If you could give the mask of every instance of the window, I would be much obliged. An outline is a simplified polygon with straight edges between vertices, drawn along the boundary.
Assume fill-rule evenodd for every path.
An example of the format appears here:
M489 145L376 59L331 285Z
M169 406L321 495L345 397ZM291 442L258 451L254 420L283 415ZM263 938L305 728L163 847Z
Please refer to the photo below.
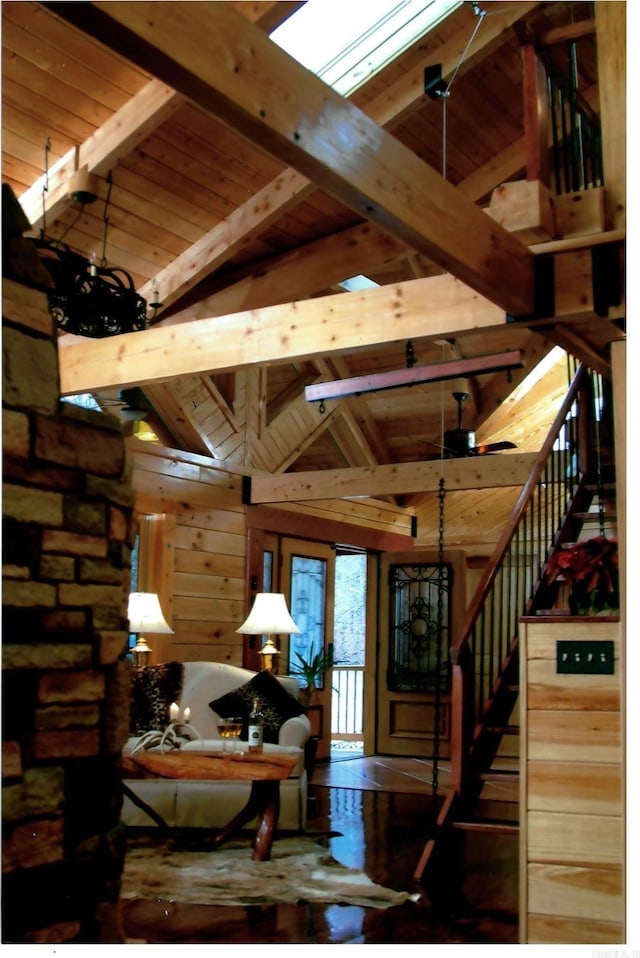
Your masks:
M462 0L367 0L367 4L337 0L307 0L307 2L270 35L274 41L343 96L347 96L461 5Z
M300 634L290 635L289 654L289 669L295 669L298 663L297 654L307 661L324 650L326 589L326 561L322 559L293 555L291 562L291 615L300 630Z

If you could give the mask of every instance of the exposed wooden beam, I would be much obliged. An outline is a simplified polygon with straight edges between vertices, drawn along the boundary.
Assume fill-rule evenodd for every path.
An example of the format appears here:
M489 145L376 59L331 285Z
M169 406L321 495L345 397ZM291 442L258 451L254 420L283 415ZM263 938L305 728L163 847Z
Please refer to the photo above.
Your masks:
M310 500L359 496L398 495L416 492L436 491L443 476L447 490L475 489L523 486L536 458L534 453L497 456L480 456L463 459L407 463L315 472L280 474L276 476L254 475L251 481L251 504L268 503L301 502Z
M267 425L283 412L289 404L303 394L305 386L317 380L317 373L313 371L305 373L298 373L297 378L293 381L268 403L266 418Z
M259 468L265 468L272 473L282 473L327 430L337 412L337 406L329 407L324 418L314 415L304 400L303 395L299 397L265 428L260 446L255 448L252 466Z
M536 46L541 47L570 42L594 34L596 30L596 25L594 17L551 29L535 39Z
M155 287L162 301L164 313L201 279L222 266L249 237L267 228L269 223L300 202L314 189L313 184L292 170L287 170L214 228L140 289L141 295L150 300ZM477 35L472 47L467 50L468 30L463 28L441 45L431 62L440 62L443 78L449 78L456 69L459 78L483 55L496 44L513 23L536 6L535 1L514 5L492 15ZM422 68L414 73L400 77L365 107L365 112L381 125L392 129L406 118L424 102L424 72ZM487 169L485 176L476 174L470 182L465 181L457 187L471 199L477 200L500 183L510 178L523 164L521 157L509 154L509 159ZM243 15L268 31L276 14L283 19L295 4L281 1L277 3L241 3L234 4ZM216 315L253 305L270 305L277 300L254 301L253 297L266 292L261 282L260 289L252 288L245 304L231 305L227 300L211 302L200 315ZM360 271L357 263L345 258L343 271L338 271L337 282ZM287 299L297 298L327 287L326 282L300 291L290 290ZM193 307L171 318L176 322L197 317ZM302 276L310 277L311 262L307 260L306 269L295 273L298 284ZM388 235L378 234L388 244L402 245ZM35 199L40 202L42 187L39 180ZM461 55L466 51L464 61L460 64ZM238 287L234 294L243 293Z
M522 243L489 219L434 170L362 112L285 54L258 28L247 22L227 4L178 5L167 2L128 3L115 0L90 4L56 4L56 11L150 72L278 158L292 166L341 201L428 257L515 316L534 312L534 276L532 255Z
M314 356L345 353L376 345L427 336L446 338L479 328L502 326L506 320L503 311L448 274L400 284L335 295L210 319L195 320L177 327L153 328L139 332L94 340L72 336L61 336L59 343L61 392L70 394L134 384L160 382L179 376L227 371L253 365L308 359Z
M310 385L305 388L305 397L308 402L315 402L372 392L444 380L521 367L522 359L520 351L515 350L487 356L481 356L395 370Z
M42 228L45 215L50 222L60 217L72 202L68 194L69 181L74 172L84 167L98 177L104 177L120 158L128 154L154 130L184 104L184 97L157 79L153 79L130 99L85 141L61 157L48 174L40 177L20 197L20 202L34 230ZM281 2L234 3L239 12L251 22L255 22L267 32L285 19L301 3ZM106 183L100 197L105 198L107 190ZM43 215L43 196L45 211ZM46 181L47 189L43 190Z
M425 279L254 310L228 316L196 320L175 327L157 327L129 334L95 340L67 335L59 339L61 389L64 394L163 381L179 376L229 371L247 366L310 359L318 355L345 354L377 345L419 338L448 339L477 330L501 327L505 318L502 310L448 274ZM571 321L595 318L591 259L579 251L575 253L558 253L555 258L555 314L526 323L530 327L549 326L549 319Z
M161 293L165 311L201 279L222 266L246 239L268 227L269 223L299 203L314 190L314 185L290 168L232 214L141 289L141 294L149 298L154 282ZM468 42L468 29L461 29L441 46L432 61L441 64L443 78L449 78L458 67L458 76L462 76L473 63L495 45L514 21L526 15L536 2L514 5L494 14L479 33L460 67L460 58ZM424 103L424 68L399 78L363 108L374 121L391 130ZM263 265L270 271L281 268L288 274L281 279L296 282L285 299L300 298L330 286L326 278L320 280L329 242L338 245L345 233L327 239L327 245L301 249L305 270L290 270L288 259ZM475 201L483 197L500 183L509 179L524 166L525 147L523 137L515 150L505 151L497 163L491 163L457 186L468 198ZM274 282L266 279L257 286L236 288L233 295L247 295L243 306L240 302L232 306L222 293L211 298L200 312L191 307L166 319L165 323L209 315L220 315L233 309L270 305L282 300L265 299L258 303L257 296L275 292ZM334 272L332 255L325 267L335 283L361 271L358 265L358 249L351 246L343 251L342 268ZM404 246L387 234L382 242ZM304 279L309 280L305 289L298 289Z
M365 399L355 396L350 398L344 403L340 404L340 413L343 417L347 415L354 423L354 430L357 426L362 438L360 442L365 444L364 448L371 450L372 457L371 464L390 461L391 457L387 444L376 421L372 415ZM330 364L338 375L344 378L349 375L346 359L340 356L335 356L330 359Z
M20 196L20 203L34 230L43 226L43 195L45 200L46 217L50 222L60 217L66 208L72 204L69 194L69 181L75 171L86 166L89 172L103 178L120 158L128 154L154 129L163 122L184 103L184 98L159 80L153 79L123 106L77 149L73 148L58 161L48 175L48 188L43 194L44 176L40 178ZM105 198L107 191L106 181L102 185Z
M265 230L313 190L313 186L306 177L292 169L287 169L274 180L253 195L248 202L239 207L224 220L206 233L195 243L154 276L152 280L142 286L138 292L146 298L150 298L155 283L165 309L190 290L205 277L228 261L250 238Z
M606 188L606 224L609 229L626 229L627 184L627 63L626 59L627 41L626 29L628 4L619 2L595 3L600 106L602 122L603 160Z
M304 298L314 292L327 289L349 277L378 268L403 256L406 252L406 246L369 223L365 222L306 244L284 254L261 261L243 278L160 321L157 325L167 325L191 319L219 315L260 306L268 306Z
M150 388L145 388L145 393L151 402L158 415L171 431L174 437L170 445L178 445L195 453L207 455L210 451L203 437L189 415L188 408L184 407L177 399L172 383L159 383Z
M281 24L303 5L303 0L252 0L248 2L244 0L232 0L232 5L244 16L249 20L258 24L265 32L269 33Z
M307 538L313 538L327 542L349 542L350 544L377 551L401 552L412 548L413 540L409 532L411 517L410 510L397 509L398 521L398 531L394 532L324 517L320 519L307 515L268 506L257 505L247 508L246 517L248 529L263 529L273 532ZM401 530L402 519L407 531L405 535Z
M608 355L592 346L579 332L564 324L557 324L545 332L546 336L557 345L561 347L587 366L606 378L611 380L611 362Z

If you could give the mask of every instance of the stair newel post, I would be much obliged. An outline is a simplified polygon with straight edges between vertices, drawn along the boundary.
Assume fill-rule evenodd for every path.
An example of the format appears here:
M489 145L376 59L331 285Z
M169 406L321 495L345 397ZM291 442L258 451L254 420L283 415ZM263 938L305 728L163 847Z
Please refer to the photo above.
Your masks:
M594 420L593 411L593 396L592 381L590 376L584 376L581 382L578 397L578 423L579 475L592 475L594 471L594 446L592 430L592 424Z

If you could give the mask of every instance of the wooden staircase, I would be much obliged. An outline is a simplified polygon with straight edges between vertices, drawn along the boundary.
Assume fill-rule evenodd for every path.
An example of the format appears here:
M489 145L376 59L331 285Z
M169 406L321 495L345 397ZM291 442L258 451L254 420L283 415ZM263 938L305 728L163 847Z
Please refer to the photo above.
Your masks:
M452 671L452 787L441 806L433 837L428 841L413 877L422 878L439 839L456 831L482 831L515 834L519 831L519 687L518 632L520 617L553 608L563 597L558 582L549 587L543 576L550 555L563 544L600 535L615 539L616 533L614 465L593 454L590 442L579 439L594 432L589 414L592 396L588 371L581 368L575 375L564 402L552 427L537 464L515 507L510 526L505 532L472 599L456 643L451 647ZM509 604L518 610L513 622L506 623L507 640L486 638L483 631L487 618L494 625ZM556 439L575 418L572 408L579 398L581 420L566 443L566 452L558 457ZM523 553L528 570L524 582L512 587L510 568L523 566ZM517 544L523 524L528 537L522 554ZM485 658L494 662L494 674L483 672ZM542 506L551 500L551 527ZM552 529L546 541L540 530ZM485 641L491 654L485 652Z
M458 814L451 824L456 829L510 832L518 833L519 827L519 786L518 647L516 642L495 689L483 723L478 728L469 755L468 776L463 800L458 806ZM606 483L583 480L571 504L556 540L556 545L603 534L608 538L616 538L615 483L610 480ZM527 611L531 614L550 607L547 603L557 601L557 594L552 597L544 582L540 582Z

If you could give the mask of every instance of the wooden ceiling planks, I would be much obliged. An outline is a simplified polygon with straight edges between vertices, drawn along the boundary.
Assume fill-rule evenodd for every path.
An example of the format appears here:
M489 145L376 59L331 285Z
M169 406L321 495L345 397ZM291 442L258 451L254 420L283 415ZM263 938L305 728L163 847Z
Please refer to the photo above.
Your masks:
M169 312L189 288L193 304L208 293L230 312L232 300L249 288L251 309L269 304L280 282L279 300L286 295L287 276L273 255L293 251L294 260L301 243L321 241L346 228L360 229L363 218L264 151L193 103L182 103L174 112L146 130L133 145L114 143L112 215L107 253L110 261L126 265L144 296L150 299L154 278ZM41 174L41 134L48 124L57 157L68 145L81 145L107 121L120 123L120 110L142 93L151 75L68 25L42 4L4 2L3 96L8 108L4 117L3 160L6 181L26 186ZM519 174L524 162L519 44L513 26L524 16L535 28L551 28L586 16L588 4L486 3L489 11L459 71L448 107L448 176L473 202L484 201L496 185ZM448 76L456 66L476 21L467 3L351 98L439 170L442 157L442 104L425 98L421 85L425 62L442 62ZM440 430L439 402L427 401L416 392L407 404L399 396L395 418L390 411L377 421L375 407L359 396L345 402L342 413L315 427L295 460L291 448L279 450L291 470L345 464L373 451L379 462L416 460L416 442L437 438ZM11 34L19 30L33 34L36 50L65 49L85 70L94 50L105 82L93 84L90 96L78 86L82 71L63 79L69 103L51 101L52 83L40 64L31 61L22 35L13 42L22 52L7 55ZM212 433L200 440L200 449L220 448L219 413L224 421L224 398L207 395L212 414L192 422L186 393L170 403L171 384L159 383L147 390L168 418L174 416L181 441L194 450L204 429ZM404 329L395 342L372 346L332 358L342 376L402 366ZM433 270L433 261L415 254L362 265L346 251L343 262L389 286ZM299 394L298 374L311 375L313 356L269 367L265 392L280 414ZM54 225L57 236L69 228L68 236L80 249L102 251L102 211L100 201L73 223L76 211L70 205ZM457 327L451 338L462 356L487 352L486 336L500 349L517 345L528 332L498 326L480 335ZM333 293L338 272L322 278L322 261L302 258L295 277L295 294L282 302ZM491 413L502 391L486 381L471 383L480 417ZM250 19L282 16L289 4L232 4ZM428 329L430 304L425 302L424 325L413 333L422 361L436 348L421 336ZM593 80L590 47L580 77ZM378 242L402 247L380 229ZM366 320L380 324L385 319L372 313ZM126 91L119 110L117 90ZM41 193L34 199L34 208L41 208ZM194 380L197 396L205 395Z

